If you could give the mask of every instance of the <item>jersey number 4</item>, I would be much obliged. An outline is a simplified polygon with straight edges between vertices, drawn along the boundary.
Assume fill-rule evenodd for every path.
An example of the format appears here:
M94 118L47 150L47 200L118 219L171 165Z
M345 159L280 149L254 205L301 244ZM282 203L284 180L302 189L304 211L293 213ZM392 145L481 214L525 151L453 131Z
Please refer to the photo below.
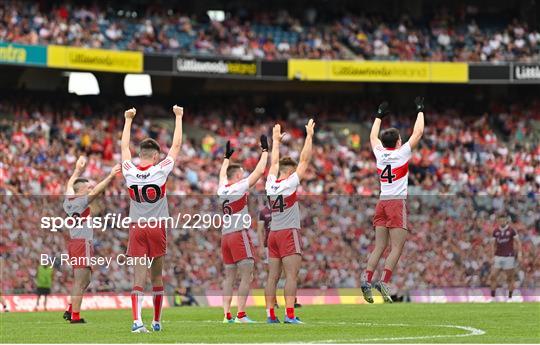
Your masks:
M161 189L158 185L152 184L148 184L141 187L137 185L133 185L129 186L130 191L134 198L136 202L141 202L154 203L158 201L162 197L162 193Z
M284 212L286 206L284 200L283 195L279 195L273 202L270 197L268 197L268 201L271 206L272 211L278 212Z
M390 164L388 164L382 171L380 175L381 180L386 180L386 182L391 183L393 182L393 179L397 176L394 174L392 174L392 169Z

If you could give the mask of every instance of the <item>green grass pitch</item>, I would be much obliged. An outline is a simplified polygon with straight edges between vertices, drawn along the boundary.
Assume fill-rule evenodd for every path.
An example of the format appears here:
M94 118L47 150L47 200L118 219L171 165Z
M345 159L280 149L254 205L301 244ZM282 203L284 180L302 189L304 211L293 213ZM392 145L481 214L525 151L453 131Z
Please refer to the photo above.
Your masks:
M392 343L540 343L540 304L493 303L489 304L412 304L305 306L297 311L298 316L307 323L302 325L275 324L271 325L265 324L265 311L261 308L248 308L248 316L260 322L256 324L222 324L222 314L220 308L168 308L163 311L163 333L131 334L130 310L88 311L81 313L89 323L71 325L62 319L62 312L8 313L0 314L0 337L2 343L217 343L242 343L251 342L272 343L283 342ZM151 309L145 309L143 317L148 324L151 319ZM283 307L277 314L282 319Z

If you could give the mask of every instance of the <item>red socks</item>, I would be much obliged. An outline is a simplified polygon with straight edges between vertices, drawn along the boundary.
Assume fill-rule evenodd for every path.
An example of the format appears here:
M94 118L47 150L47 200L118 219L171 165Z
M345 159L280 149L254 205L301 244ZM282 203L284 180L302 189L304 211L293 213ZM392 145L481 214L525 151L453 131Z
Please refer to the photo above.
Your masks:
M68 308L65 310L69 313L72 313L72 304L70 304L72 303L68 304Z
M237 314L237 318L242 318L246 316L246 312L238 312Z
M80 319L80 312L72 312L72 316L71 317L72 321L76 321Z
M392 275L392 270L388 269L384 269L384 270L383 274L382 279L384 283L389 283L391 279Z
M164 290L163 286L154 286L153 289L153 295L154 315L154 321L159 322L160 322L161 317L162 305L163 300Z
M290 319L294 319L295 316L294 312L294 308L286 308L286 313L288 318Z
M137 321L142 322L141 312L142 308L142 303L144 296L143 288L139 286L134 286L131 294L132 310L132 315L133 321Z
M276 319L274 308L268 308L267 311L267 317L268 317L273 320L277 320Z
M372 282L373 272L374 271L368 270L367 269L364 273L364 280L365 280L369 283L371 283Z
M232 315L229 311L225 316L226 316L227 320L231 320L232 319Z

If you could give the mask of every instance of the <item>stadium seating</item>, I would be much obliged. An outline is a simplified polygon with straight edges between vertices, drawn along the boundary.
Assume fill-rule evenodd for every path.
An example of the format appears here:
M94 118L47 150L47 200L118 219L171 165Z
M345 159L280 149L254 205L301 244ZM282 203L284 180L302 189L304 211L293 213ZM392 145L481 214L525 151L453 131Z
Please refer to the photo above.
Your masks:
M387 60L470 61L538 61L540 52L540 33L519 20L494 22L477 21L474 12L463 16L440 11L429 17L412 20L406 16L386 22L378 18L352 13L330 19L309 23L284 11L255 13L248 17L231 14L223 22L209 21L202 16L165 9L156 12L156 7L150 6L147 10L107 9L94 5L89 7L77 5L67 2L50 11L34 2L14 1L0 4L0 41L34 44L55 44L98 48L162 52L270 60L291 58Z

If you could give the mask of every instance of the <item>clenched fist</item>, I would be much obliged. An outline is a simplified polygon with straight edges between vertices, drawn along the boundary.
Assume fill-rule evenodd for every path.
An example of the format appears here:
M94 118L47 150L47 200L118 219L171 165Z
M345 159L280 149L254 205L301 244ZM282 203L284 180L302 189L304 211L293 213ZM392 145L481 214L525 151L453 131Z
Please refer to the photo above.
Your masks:
M182 107L175 105L173 107L173 111L176 116L181 117L183 116L183 107Z
M126 119L133 119L135 117L136 113L136 109L134 107L125 111L124 115Z

